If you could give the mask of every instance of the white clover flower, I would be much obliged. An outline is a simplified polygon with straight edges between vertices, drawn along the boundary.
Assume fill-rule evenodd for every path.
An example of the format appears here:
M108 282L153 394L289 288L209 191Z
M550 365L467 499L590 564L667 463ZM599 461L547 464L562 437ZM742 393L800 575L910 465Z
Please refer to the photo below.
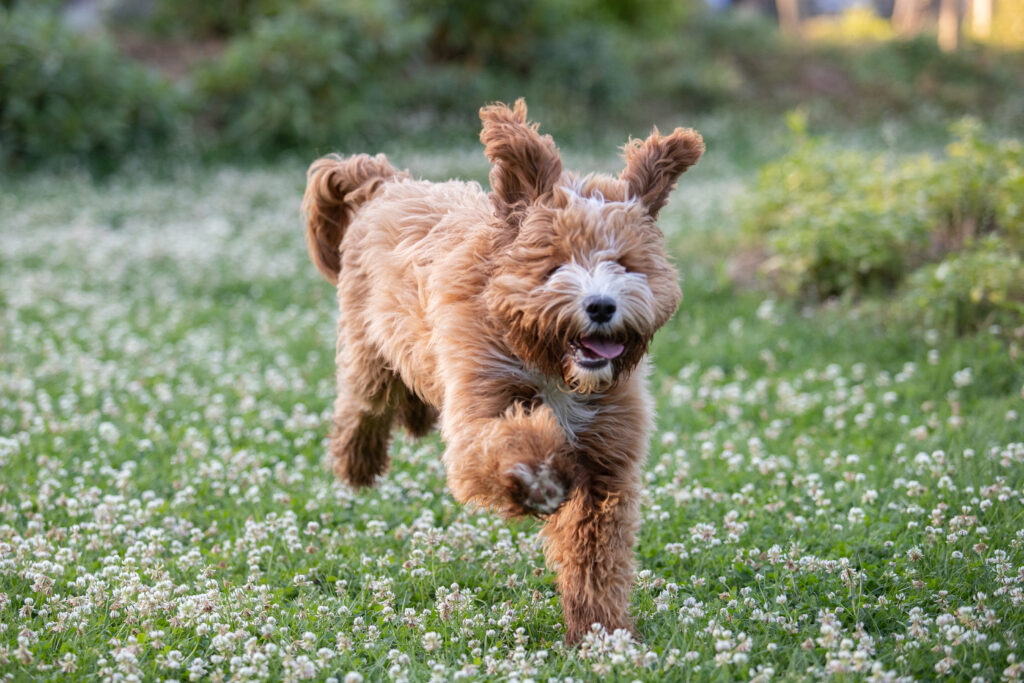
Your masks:
M965 387L971 385L973 382L973 373L972 368L966 367L954 373L953 378L954 385L959 388Z
M422 646L429 652L439 649L442 645L442 641L438 633L431 631L424 633L422 639Z
M164 667L171 669L179 669L183 663L184 657L181 652L175 649L168 652L164 660Z
M108 444L116 444L120 438L120 433L116 426L109 422L103 422L99 425L98 432L99 437Z
M197 657L191 661L188 667L189 677L190 681L196 681L201 679L207 672L207 666L205 661L203 658Z
M77 668L77 656L72 653L66 653L59 661L58 667L62 673L73 673Z
M359 673L355 671L349 671L345 676L344 683L363 683L364 677Z

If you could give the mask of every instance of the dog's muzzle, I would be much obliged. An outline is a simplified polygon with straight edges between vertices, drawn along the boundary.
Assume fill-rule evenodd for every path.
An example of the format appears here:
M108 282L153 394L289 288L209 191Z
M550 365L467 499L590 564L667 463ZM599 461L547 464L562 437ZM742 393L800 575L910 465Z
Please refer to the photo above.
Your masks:
M573 344L573 361L582 368L594 370L603 368L624 352L624 345L613 340L595 335L583 336Z

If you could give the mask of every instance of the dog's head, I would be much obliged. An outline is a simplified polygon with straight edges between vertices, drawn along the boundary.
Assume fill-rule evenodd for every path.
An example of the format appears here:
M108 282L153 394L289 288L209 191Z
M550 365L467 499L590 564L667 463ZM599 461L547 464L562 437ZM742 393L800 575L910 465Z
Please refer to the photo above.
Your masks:
M481 140L493 166L490 177L495 215L504 234L486 295L490 311L506 329L506 340L519 357L549 375L558 376L574 391L585 393L606 390L635 367L645 353L653 334L673 315L681 299L677 273L665 254L663 236L655 222L679 176L699 159L704 148L700 134L680 127L667 136L654 131L645 141L631 140L625 147L626 167L618 178L601 175L579 177L563 171L560 156L550 136L541 136L526 119L526 104L520 99L512 109L500 104L483 107Z

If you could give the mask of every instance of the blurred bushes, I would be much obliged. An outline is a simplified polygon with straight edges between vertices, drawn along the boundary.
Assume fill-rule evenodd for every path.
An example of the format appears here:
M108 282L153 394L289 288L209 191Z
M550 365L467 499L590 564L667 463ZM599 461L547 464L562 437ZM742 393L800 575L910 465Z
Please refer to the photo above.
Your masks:
M111 47L107 41L70 35L53 19L28 10L29 0L0 0L6 6L0 47L5 115L5 158L26 165L55 158L118 158L181 131L186 147L223 155L297 153L305 157L327 150L373 147L395 138L427 144L475 138L476 110L485 102L526 96L543 115L545 128L569 142L601 138L608 130L644 130L655 120L677 121L687 113L728 109L774 116L803 102L817 121L864 123L897 113L940 120L944 112L971 112L1004 122L1024 118L1024 58L969 47L954 54L943 54L930 39L828 45L782 40L773 24L762 17L740 13L710 14L697 2L662 3L651 0L508 0L502 2L407 0L151 0L148 4L109 0L107 19L114 37L124 34L155 49L136 52L162 68L194 61L174 58L174 50L223 46L217 57L198 64L172 87ZM38 0L48 15L58 15L60 0ZM40 130L66 129L69 141Z
M145 28L156 35L195 38L227 37L247 32L261 19L283 12L295 4L287 0L156 0L152 5L151 13L145 19Z
M85 161L96 169L109 168L130 152L141 153L153 150L172 136L184 105L170 84L145 68L124 59L108 41L84 38L67 31L51 13L25 5L0 10L0 166L23 169L43 162L58 163L70 160Z
M1024 321L1024 262L1020 252L1013 249L999 236L989 235L964 251L949 254L940 263L927 265L912 274L904 298L913 313L929 326L951 329L961 333L977 330L992 324L1015 326Z
M836 150L806 138L785 158L762 169L750 206L745 209L744 231L772 255L762 268L782 290L819 299L851 292L857 293L890 287L899 283L914 263L921 260L929 242L926 212L917 174L905 168L892 168L886 159L855 150Z
M802 28L805 35L814 39L838 43L855 44L864 41L881 41L893 39L896 35L891 21L878 16L870 7L856 6L843 12L838 19L828 16L814 17L804 21Z
M404 103L414 90L403 83L413 75L405 68L423 43L425 32L422 23L402 14L397 3L381 0L370 3L344 3L320 0L300 4L270 19L259 19L252 31L233 40L219 59L201 66L194 75L195 92L202 105L203 122L219 133L219 144L249 152L280 149L373 135L384 122L380 115Z
M935 240L942 251L956 250L979 237L995 233L1005 238L1014 249L1024 251L1024 145L1017 139L994 140L987 136L980 122L973 119L965 119L951 127L957 138L948 146L946 158L928 178L927 196L935 231Z
M852 150L837 150L805 135L797 118L794 125L797 141L793 152L762 169L754 192L743 209L743 229L749 245L763 253L761 273L788 294L819 299L835 296L856 296L902 289L902 300L931 324L949 324L961 332L1000 319L1024 320L1024 147L1018 139L992 140L977 120L966 119L953 126L954 138L943 157L894 158Z
M758 15L703 12L700 3L658 3L653 0L511 0L495 3L461 0L439 3L428 0L307 0L237 0L255 16L247 29L233 35L223 56L195 72L196 92L207 131L231 150L240 143L255 150L316 149L373 144L395 136L432 141L476 127L476 109L485 102L525 96L545 114L545 128L564 138L598 136L610 128L645 128L656 118L678 119L681 113L756 106L766 114L779 114L799 102L810 102L818 120L863 121L920 109L923 101L935 111L952 110L1012 120L1024 114L1024 58L1002 59L977 47L946 55L929 39L837 46L782 40L773 23ZM157 0L157 6L173 6L185 22L192 1Z
M251 31L233 38L220 58L199 67L192 76L195 92L201 105L203 126L214 132L219 147L246 152L303 148L328 149L343 145L370 145L391 137L436 136L445 119L454 119L461 129L476 127L476 110L488 100L513 98L522 94L559 109L563 121L589 115L589 107L609 107L615 114L633 90L618 59L620 47L614 34L587 23L570 22L559 4L525 0L494 4L457 0L450 3L344 0L304 0L273 16L258 20Z

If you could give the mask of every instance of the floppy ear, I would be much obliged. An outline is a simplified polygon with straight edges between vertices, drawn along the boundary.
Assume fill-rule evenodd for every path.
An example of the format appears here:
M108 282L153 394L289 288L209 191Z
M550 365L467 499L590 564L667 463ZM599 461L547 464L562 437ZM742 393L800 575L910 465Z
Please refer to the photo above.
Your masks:
M663 136L656 127L645 141L631 139L624 147L626 167L619 177L627 183L630 195L638 198L647 208L651 216L655 218L667 202L669 194L675 187L678 177L697 161L703 153L705 148L701 135L692 129L676 128L671 134Z
M562 163L557 149L550 135L541 136L537 131L538 125L526 123L527 108L525 101L521 98L515 102L513 110L500 102L480 108L480 117L483 125L480 138L485 147L485 154L493 165L490 177L496 216L516 223L516 214L553 189L562 174Z

